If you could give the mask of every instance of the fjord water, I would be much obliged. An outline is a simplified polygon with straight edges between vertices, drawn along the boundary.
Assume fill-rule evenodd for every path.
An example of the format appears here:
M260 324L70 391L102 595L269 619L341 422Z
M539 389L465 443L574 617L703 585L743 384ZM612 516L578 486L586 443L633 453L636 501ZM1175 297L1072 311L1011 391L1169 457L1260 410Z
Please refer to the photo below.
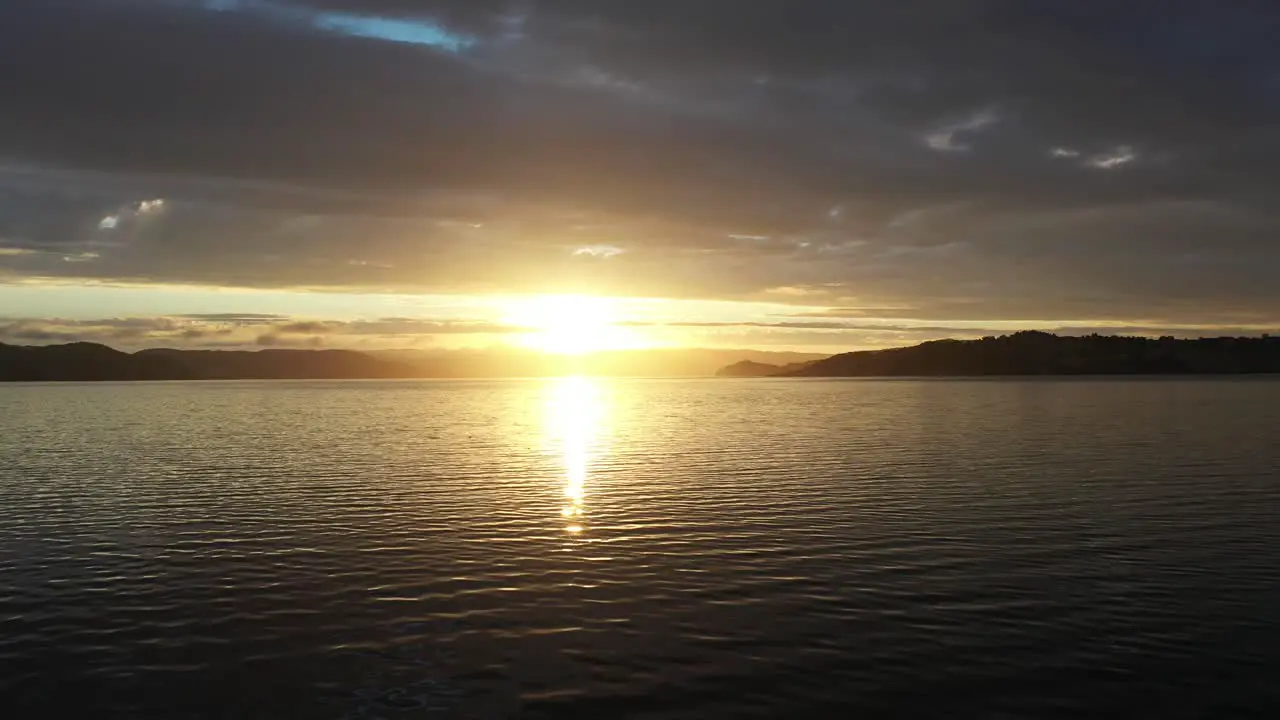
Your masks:
M0 386L0 695L7 717L235 718L514 717L1274 717L1280 700L1280 382L1266 379L1116 379L1086 380L545 380L474 382L260 382Z

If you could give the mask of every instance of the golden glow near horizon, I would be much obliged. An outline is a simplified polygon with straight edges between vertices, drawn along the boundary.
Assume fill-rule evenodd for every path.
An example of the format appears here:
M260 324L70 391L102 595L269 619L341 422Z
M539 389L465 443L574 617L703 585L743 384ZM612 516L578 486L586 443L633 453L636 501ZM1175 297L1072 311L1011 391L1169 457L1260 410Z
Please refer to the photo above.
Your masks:
M599 452L601 430L608 413L599 382L584 377L572 376L549 381L546 408L546 425L552 448L560 454L564 471L563 502L561 513L567 534L578 535L585 531L585 510L586 486L592 461Z
M1093 319L947 320L943 328L910 313L844 316L841 305L780 303L771 301L553 294L415 294L315 288L272 289L127 283L88 280L13 278L0 284L0 308L15 308L5 319L12 334L0 341L16 344L41 344L30 336L103 343L129 352L152 347L258 349L264 338L283 347L322 347L369 351L412 349L425 351L522 349L551 354L569 370L588 371L592 353L611 350L704 349L748 349L826 354L904 346L945 337L964 339L1065 325L1102 328L1120 334L1142 334L1156 321L1143 319L1136 329L1126 321ZM1206 334L1259 334L1275 331L1271 325L1244 321L1230 325L1196 323L1171 332ZM121 333L121 321L131 321L130 333ZM322 334L298 328L324 327Z
M618 325L620 320L615 301L609 298L586 295L540 295L510 301L506 311L506 322L529 330L517 344L552 354L575 355L612 350L640 349L651 346L633 329Z

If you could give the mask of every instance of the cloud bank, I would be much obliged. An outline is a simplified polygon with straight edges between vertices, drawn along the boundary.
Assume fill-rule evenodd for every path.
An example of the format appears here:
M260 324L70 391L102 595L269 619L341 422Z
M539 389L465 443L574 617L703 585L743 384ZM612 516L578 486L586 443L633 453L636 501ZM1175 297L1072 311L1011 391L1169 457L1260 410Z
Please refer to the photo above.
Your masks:
M890 317L919 320L1115 320L1143 326L1256 325L1280 322L1280 210L1280 7L1273 2L913 0L892 3L567 0L399 0L12 0L0 8L0 66L26 68L0 77L0 276L410 292L595 291L645 296L780 300L849 308L897 308Z

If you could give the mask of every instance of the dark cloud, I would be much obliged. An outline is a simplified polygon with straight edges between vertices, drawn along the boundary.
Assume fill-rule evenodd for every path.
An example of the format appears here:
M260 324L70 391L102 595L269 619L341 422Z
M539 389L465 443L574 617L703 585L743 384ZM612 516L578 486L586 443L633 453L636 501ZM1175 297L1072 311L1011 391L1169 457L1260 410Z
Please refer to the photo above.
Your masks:
M131 348L170 345L193 347L241 347L254 346L307 347L331 343L336 346L384 347L429 342L438 336L502 336L528 331L523 328L487 322L406 318L388 318L372 320L297 320L287 316L260 314L202 314L194 315L91 319L30 318L0 318L0 342L40 344L83 341L107 343Z
M282 334L296 334L319 335L328 334L336 331L340 326L325 322L309 321L301 321L303 322L290 323L279 327L278 332Z
M323 336L315 335L308 337L300 337L276 333L266 333L256 337L255 344L260 347L273 348L309 348L313 349L320 348L326 344Z
M592 289L625 294L749 298L896 310L885 318L1127 321L1137 324L1258 324L1280 320L1280 286L1268 275L1280 260L1280 129L1280 6L1268 0L1211 3L1194 0L904 0L900 2L683 0L385 0L10 0L0 7L0 66L25 69L0 75L0 156L13 163L0 172L0 275L283 287L352 287L413 292Z
M198 313L178 316L182 319L210 323L224 323L238 325L245 325L268 324L288 320L288 316L273 314L247 313Z

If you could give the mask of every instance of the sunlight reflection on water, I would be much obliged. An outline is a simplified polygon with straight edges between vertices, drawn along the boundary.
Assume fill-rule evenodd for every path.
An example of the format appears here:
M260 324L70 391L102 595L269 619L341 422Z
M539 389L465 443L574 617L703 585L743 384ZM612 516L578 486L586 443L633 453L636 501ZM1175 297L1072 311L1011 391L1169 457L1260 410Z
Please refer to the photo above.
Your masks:
M569 718L903 717L907 718L1276 717L1280 660L1280 482L1280 381L1273 379L1045 379L957 380L595 379L588 377L522 380L0 384L0 706L13 718Z
M608 405L598 381L580 376L553 379L549 384L546 405L546 429L552 451L561 454L564 470L564 482L562 515L565 521L565 532L572 534L582 534L585 530L585 502L586 486L592 461L598 459L603 450L600 440L608 413Z

